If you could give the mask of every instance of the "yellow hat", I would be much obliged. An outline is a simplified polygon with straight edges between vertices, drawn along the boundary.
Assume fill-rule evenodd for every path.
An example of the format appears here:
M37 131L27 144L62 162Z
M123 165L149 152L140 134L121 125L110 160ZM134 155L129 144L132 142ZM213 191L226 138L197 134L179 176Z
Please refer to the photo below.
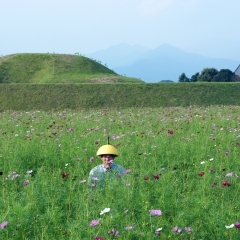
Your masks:
M104 145L99 148L96 155L99 156L105 154L113 155L118 156L118 152L116 148L113 146L109 144L108 145Z

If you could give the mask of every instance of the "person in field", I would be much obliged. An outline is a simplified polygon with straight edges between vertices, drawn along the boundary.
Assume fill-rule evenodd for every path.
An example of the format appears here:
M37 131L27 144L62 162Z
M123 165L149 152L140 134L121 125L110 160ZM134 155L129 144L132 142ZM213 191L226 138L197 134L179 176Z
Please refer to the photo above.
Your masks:
M102 164L99 165L95 167L90 171L88 181L88 185L92 187L94 187L97 185L101 185L101 186L105 185L106 179L108 178L112 179L117 177L121 177L122 174L124 174L125 169L121 166L115 163L114 161L115 159L118 155L118 150L113 146L109 144L105 145L104 145L99 148L96 155L100 157Z

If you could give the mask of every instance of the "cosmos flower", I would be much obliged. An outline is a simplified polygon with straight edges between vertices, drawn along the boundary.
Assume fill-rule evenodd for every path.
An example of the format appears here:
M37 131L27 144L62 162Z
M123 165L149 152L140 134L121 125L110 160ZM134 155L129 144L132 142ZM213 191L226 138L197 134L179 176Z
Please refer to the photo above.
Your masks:
M155 215L158 216L162 215L162 211L160 210L151 210L150 213L150 215L154 215L153 216Z
M8 224L8 221L5 221L0 224L0 229L1 229L5 228Z
M133 229L134 225L133 223L132 225L125 227L125 230L129 230Z
M188 232L191 232L193 230L189 227L185 227L184 229Z
M23 183L23 185L28 185L29 184L29 180L25 180Z
M240 228L240 222L237 222L233 225L237 228Z
M98 220L93 220L90 222L90 226L96 226L100 224L100 221Z
M104 240L104 238L102 237L95 237L94 240Z
M131 170L129 169L127 169L122 172L125 174L127 174L131 172Z
M79 182L81 183L85 183L87 181L84 179Z
M68 177L69 175L69 173L62 173L62 177L63 179Z
M92 163L94 159L94 157L90 157L89 162Z
M225 153L226 156L230 155L229 154L229 150L226 150Z
M228 229L235 227L234 226L234 224L232 224L228 226L226 225L224 226Z
M159 228L155 230L155 234L158 235L160 235L162 228Z
M226 177L232 177L233 176L233 172L229 173L228 174L227 172Z
M112 230L108 232L108 234L118 236L116 235L120 235L120 232L115 230L116 229L112 229Z
M168 134L173 135L174 133L174 131L170 129L168 129Z
M143 180L149 180L149 177L147 176L143 178L145 179Z
M100 215L104 214L110 211L110 208L106 208L100 212Z
M153 175L154 179L158 180L159 178L159 174L155 174Z
M231 184L226 181L228 180L224 180L222 183L223 186L231 186Z
M201 171L198 175L201 177L206 173L202 171L202 173Z

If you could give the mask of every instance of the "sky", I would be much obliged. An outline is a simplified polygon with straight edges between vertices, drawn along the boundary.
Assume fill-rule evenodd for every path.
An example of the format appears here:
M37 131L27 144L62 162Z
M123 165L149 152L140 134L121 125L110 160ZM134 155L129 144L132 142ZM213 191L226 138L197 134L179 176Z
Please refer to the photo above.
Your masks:
M126 43L131 46L138 45L153 49L165 43L172 45L186 51L200 54L206 56L232 59L240 61L240 0L205 0L0 0L0 56L17 53L61 53L72 54L76 53L87 54L106 49L111 46L117 45L121 43Z

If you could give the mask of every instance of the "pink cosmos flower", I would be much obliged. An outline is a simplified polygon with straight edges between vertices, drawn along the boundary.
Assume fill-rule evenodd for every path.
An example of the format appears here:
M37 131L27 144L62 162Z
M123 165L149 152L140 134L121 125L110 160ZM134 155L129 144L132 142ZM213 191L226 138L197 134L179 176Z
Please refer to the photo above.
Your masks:
M92 163L94 159L94 157L90 157L89 162Z
M175 226L172 230L173 232L177 232L178 230L178 226Z
M100 224L100 221L98 220L93 220L90 222L90 226L96 226Z
M191 232L193 230L189 227L185 227L185 229L187 232Z
M230 155L229 154L229 150L226 150L225 153L226 156Z
M102 237L95 237L94 240L104 240L104 238Z
M0 224L0 229L1 229L5 228L8 224L8 221L4 221L4 222Z
M152 210L149 212L151 213L149 214L155 216L153 215L158 216L162 215L162 211L160 210Z
M29 180L25 180L23 183L23 185L28 185L29 184Z

